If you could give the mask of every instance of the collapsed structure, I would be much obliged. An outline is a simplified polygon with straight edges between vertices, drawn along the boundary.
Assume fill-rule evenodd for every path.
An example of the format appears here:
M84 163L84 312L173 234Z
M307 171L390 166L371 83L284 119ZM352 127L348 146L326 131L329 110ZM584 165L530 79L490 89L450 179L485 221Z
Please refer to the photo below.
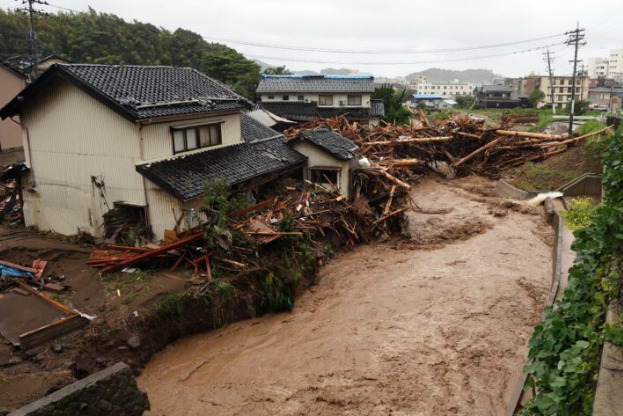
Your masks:
M21 116L26 165L30 169L23 179L24 220L26 225L67 234L87 232L95 236L103 236L112 224L106 225L106 214L114 210L115 223L123 222L122 216L138 219L160 240L166 229L184 230L192 226L192 215L199 212L204 183L215 178L226 178L235 191L255 190L286 172L303 177L307 156L285 144L280 134L245 115L243 111L251 108L251 103L228 88L193 69L156 66L64 65L54 65L0 110L1 118ZM329 168L342 165L342 159L329 157Z

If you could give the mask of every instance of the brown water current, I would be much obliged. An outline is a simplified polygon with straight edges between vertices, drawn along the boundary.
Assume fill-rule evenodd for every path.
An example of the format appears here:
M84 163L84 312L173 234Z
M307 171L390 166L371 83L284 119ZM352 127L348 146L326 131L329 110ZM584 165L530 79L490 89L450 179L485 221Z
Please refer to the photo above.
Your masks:
M465 178L448 183L428 180L414 187L413 196L421 211L410 215L412 241L390 241L360 247L333 260L322 269L318 285L297 300L294 312L261 317L181 340L155 356L138 378L139 386L148 392L154 415L500 415L525 360L526 345L546 299L551 277L551 231L534 209L494 197L492 182L477 178Z

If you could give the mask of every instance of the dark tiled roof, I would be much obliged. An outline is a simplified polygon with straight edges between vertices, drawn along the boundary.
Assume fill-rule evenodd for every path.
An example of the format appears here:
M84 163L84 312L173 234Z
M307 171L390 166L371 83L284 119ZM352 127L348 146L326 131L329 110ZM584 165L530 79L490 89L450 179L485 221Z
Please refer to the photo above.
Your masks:
M305 102L296 102L262 102L261 106L267 110L282 117L297 121L308 121L313 120L317 117L329 118L337 116L344 115L350 119L364 119L370 117L370 108L344 107L318 107L317 102L303 103Z
M279 76L263 75L257 89L257 93L373 93L375 89L374 84L374 77L370 75L353 75L349 76L345 75L341 76L337 75L305 75Z
M309 103L301 102L262 102L260 106L271 112L285 118L296 121L306 121L315 119L317 116L317 104L314 102Z
M276 138L252 143L243 143L213 150L209 150L187 155L181 155L165 160L136 166L137 171L151 181L169 192L178 199L187 200L200 196L203 192L204 185L207 181L220 178L227 178L230 185L237 185L266 174L295 167L306 162L306 157L293 149L281 138Z
M348 160L353 158L357 152L358 148L352 141L329 129L320 129L318 130L305 130L300 132L297 140L307 141L336 157L343 160Z
M512 92L513 88L503 85L483 85L481 89L483 90L481 91L492 92Z
M131 120L201 113L215 111L237 110L250 105L248 101L218 82L191 68L156 66L131 66L75 64L63 65L57 64L51 66L37 81L30 85L0 111L2 117L18 113L23 102L35 94L41 87L50 83L57 77L74 84L122 115Z
M266 139L278 137L282 136L280 133L264 125L258 121L254 119L243 113L240 114L241 128L241 133L242 137L245 142L250 143Z
M379 117L384 117L385 114L384 109L384 104L382 100L378 99L372 99L371 101L371 105L370 116Z

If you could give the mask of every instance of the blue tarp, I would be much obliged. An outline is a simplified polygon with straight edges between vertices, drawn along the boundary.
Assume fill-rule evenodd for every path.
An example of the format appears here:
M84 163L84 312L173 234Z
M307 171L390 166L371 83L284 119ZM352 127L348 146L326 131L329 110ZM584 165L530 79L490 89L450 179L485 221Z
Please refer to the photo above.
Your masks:
M355 74L320 74L316 75L312 74L304 74L282 75L278 75L262 74L262 78L314 78L337 79L373 79L374 77L373 75Z
M445 98L440 95L436 94L412 94L412 97L417 100L441 100Z
M10 276L17 277L33 278L34 274L30 272L23 271L18 269L3 265L0 265L0 273L3 274Z

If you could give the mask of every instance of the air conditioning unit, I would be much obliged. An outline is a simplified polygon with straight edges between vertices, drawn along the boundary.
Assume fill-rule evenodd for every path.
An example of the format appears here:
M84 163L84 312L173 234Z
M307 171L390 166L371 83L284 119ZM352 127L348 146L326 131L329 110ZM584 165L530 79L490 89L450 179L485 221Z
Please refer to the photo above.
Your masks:
M310 99L306 98L304 100L305 103L309 103L312 101Z
M345 102L343 101L339 101L339 105L341 106L345 106Z

